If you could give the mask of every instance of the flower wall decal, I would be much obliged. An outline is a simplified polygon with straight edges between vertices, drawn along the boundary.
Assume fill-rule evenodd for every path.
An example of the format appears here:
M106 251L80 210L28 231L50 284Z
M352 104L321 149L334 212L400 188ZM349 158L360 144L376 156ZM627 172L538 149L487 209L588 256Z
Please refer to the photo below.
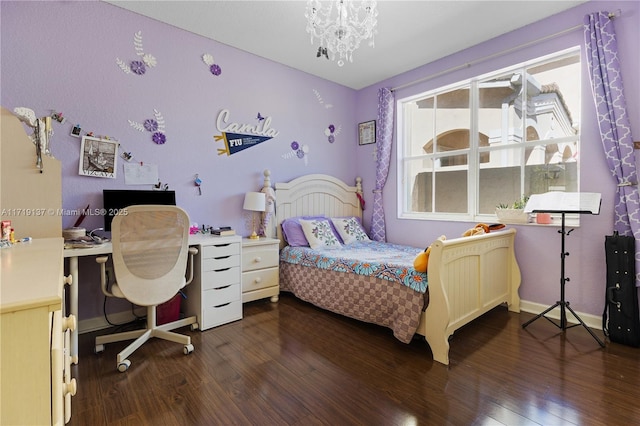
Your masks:
M335 136L339 134L341 130L341 124L336 130L336 127L332 124L330 124L325 130L325 137L326 135L329 143L334 143L335 141Z
M211 73L215 76L219 76L222 72L221 67L217 64L216 64L214 59L212 55L210 54L203 54L202 59L205 64L209 66L209 69Z
M295 158L302 159L305 163L305 165L308 165L308 158L310 149L308 145L305 144L303 145L296 141L292 141L290 145L291 151L288 152L282 155L282 158L287 159Z
M161 113L156 109L154 109L154 118L145 119L143 123L136 122L128 119L130 126L137 130L141 132L147 131L152 133L152 141L157 144L163 144L166 142L165 127L165 122L163 117Z
M144 53L142 41L142 32L140 31L134 34L134 47L137 56L139 56L142 60L133 60L128 64L116 57L116 62L122 71L127 74L143 75L147 72L147 67L155 67L157 64L157 60L153 55Z

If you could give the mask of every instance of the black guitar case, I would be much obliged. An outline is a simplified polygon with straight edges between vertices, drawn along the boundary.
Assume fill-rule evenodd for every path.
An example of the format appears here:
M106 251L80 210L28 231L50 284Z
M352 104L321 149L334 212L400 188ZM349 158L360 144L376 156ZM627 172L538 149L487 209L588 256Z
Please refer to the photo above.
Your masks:
M640 348L640 317L635 270L635 238L631 236L620 236L616 231L613 235L605 237L606 268L607 268L606 301L603 316L603 331L610 341Z

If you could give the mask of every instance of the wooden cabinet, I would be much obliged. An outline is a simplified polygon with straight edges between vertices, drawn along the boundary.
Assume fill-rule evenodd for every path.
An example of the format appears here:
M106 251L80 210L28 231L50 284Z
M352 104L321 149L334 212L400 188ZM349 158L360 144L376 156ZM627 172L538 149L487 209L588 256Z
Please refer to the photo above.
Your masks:
M19 243L11 247L0 250L1 264L0 347L1 358L0 395L0 424L15 425L39 425L48 424L61 425L69 421L71 414L71 397L76 391L76 382L71 377L69 345L69 330L75 328L75 317L63 317L63 288L65 281L63 274L63 238L35 239L28 243Z
M187 316L197 315L200 329L204 330L243 318L242 317L241 281L240 267L241 263L241 240L240 236L222 237L204 235L190 238L190 243L199 249L194 261L194 278L192 283L186 287L187 298L185 304Z
M42 173L36 166L36 153L35 146L25 131L27 127L11 112L4 108L0 108L1 117L0 136L0 205L2 212L1 220L11 220L17 238L31 237L36 238L62 237L62 194L61 161L42 153Z
M279 240L270 238L250 239L245 238L242 242L242 301L243 303L268 297L270 297L272 302L277 302L279 297Z

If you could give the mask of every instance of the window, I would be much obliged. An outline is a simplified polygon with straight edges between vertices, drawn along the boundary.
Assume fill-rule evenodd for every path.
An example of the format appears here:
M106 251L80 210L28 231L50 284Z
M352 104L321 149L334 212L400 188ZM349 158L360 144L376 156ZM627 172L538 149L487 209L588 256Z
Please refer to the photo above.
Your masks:
M510 204L524 196L551 191L578 191L580 88L581 65L579 48L562 52L398 101L398 197L400 217L457 220L491 220L497 205Z

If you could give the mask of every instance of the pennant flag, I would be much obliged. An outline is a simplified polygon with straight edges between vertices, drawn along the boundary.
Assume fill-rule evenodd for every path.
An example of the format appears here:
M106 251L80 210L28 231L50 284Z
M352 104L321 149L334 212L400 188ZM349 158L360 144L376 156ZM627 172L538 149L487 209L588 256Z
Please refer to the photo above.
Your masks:
M225 145L225 148L218 148L218 155L222 155L224 154L231 155L251 147L255 146L272 138L273 137L241 134L223 132L222 135L215 135L214 137L216 142L220 141L224 141Z

